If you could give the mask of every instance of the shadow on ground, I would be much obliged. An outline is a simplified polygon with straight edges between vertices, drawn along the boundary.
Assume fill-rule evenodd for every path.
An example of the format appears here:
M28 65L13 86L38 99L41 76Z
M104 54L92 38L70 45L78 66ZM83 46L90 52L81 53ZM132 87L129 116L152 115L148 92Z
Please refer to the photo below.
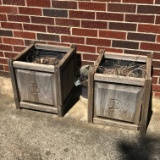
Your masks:
M136 142L120 141L117 143L117 147L119 151L123 156L122 157L123 160L159 160L160 158L160 137L155 138L151 137L139 137ZM159 153L157 152L159 149ZM156 151L156 155L155 153Z

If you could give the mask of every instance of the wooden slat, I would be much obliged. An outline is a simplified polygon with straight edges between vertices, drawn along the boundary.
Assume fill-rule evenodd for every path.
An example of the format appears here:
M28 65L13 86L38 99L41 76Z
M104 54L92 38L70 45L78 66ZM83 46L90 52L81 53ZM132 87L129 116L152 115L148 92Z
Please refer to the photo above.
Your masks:
M25 102L20 102L20 104L21 108L32 109L46 112L57 113L57 108L50 106L52 107L46 106L48 105L36 104Z
M95 81L108 82L114 83L127 84L131 85L144 86L145 81L146 80L142 78L138 78L126 77L128 78L121 76L115 76L103 74L95 73L94 78Z
M93 119L93 123L102 124L106 125L113 126L121 128L133 130L137 131L139 128L140 127L136 125L131 123L127 123L119 121L115 121L113 120L107 119L96 117L94 118Z
M13 67L19 69L24 69L37 71L48 72L54 73L54 66L52 65L39 64L31 63L16 61L13 62Z
M92 124L93 120L94 106L93 98L94 92L94 74L96 71L104 55L104 52L106 51L102 50L101 50L97 60L95 63L94 68L91 68L89 72L88 79L88 122L91 122Z
M152 81L151 74L152 60L152 56L153 55L149 54L147 56L147 65L146 67L147 71L145 85L144 90L144 94L142 106L142 110L141 121L140 133L141 135L145 135L146 134L147 126L148 111L150 99L151 97L151 87Z
M53 45L44 44L36 43L35 46L36 49L51 50L52 51L62 52L66 52L71 48L69 47L64 46L66 47L63 46L59 46Z
M16 106L17 109L20 109L20 103L18 102L20 102L19 98L17 85L16 80L15 73L13 67L13 61L10 59L9 58L8 63L10 71L10 75L12 84L12 86L14 94L14 99Z
M124 60L131 61L142 62L146 62L146 58L148 57L145 56L138 55L124 54L119 54L121 53L117 54L118 53L105 52L104 57L108 59Z

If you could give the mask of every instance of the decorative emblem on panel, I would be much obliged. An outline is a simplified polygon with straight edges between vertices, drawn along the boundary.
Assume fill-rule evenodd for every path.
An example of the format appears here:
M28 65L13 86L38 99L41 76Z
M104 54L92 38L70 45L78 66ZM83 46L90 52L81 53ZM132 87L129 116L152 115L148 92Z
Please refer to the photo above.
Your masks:
M116 109L120 109L121 105L120 101L116 99L112 99L112 97L109 101L109 109L114 109L112 110Z
M35 83L30 83L29 89L31 94L37 94L41 91L40 90L37 84Z

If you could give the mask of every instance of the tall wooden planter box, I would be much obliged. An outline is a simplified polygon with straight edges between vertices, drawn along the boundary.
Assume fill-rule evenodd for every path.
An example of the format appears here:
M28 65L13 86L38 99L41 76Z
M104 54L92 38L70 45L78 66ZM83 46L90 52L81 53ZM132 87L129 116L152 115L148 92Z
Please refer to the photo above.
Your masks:
M88 108L88 122L98 123L117 126L122 127L139 130L140 128L141 133L145 133L146 129L148 109L150 96L151 82L151 55L145 56L133 55L125 54L105 53L102 49L98 58L94 66L89 73ZM145 73L146 71L145 78L138 78L122 76L109 75L100 73L98 73L98 68L105 60L123 60L133 62L140 63L146 66Z
M25 49L22 53L14 58L9 60L9 63L11 79L14 92L15 101L17 109L24 108L36 110L54 113L60 115L58 116L63 116L66 106L72 95L71 95L74 85L75 63L75 57L76 51L75 47L59 47L51 45L39 44L34 44L36 45L31 45ZM64 56L57 64L53 65L40 64L36 63L31 63L27 61L33 51L37 51L37 50L45 53L54 54L60 54Z

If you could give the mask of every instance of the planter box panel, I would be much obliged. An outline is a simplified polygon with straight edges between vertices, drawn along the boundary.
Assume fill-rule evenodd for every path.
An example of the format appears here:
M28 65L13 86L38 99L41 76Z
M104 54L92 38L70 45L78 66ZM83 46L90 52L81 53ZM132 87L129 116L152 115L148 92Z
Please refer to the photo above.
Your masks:
M74 66L74 60L73 58L67 63L66 67L64 67L61 71L61 76L62 76L61 80L62 92L63 90L62 95L62 102L64 102L68 96L74 86L74 68L73 70Z
M141 100L143 91L142 87L133 86L127 85L116 84L108 83L95 82L94 93L94 107L95 109L94 116L96 116L114 119L116 120L129 121L127 122L138 123L139 121L141 105L138 102Z
M28 70L16 69L16 76L18 87L18 89L20 97L20 101L23 102L30 102L39 103L43 104L56 106L56 98L55 83L55 79L54 74L47 73L41 72L30 71Z

